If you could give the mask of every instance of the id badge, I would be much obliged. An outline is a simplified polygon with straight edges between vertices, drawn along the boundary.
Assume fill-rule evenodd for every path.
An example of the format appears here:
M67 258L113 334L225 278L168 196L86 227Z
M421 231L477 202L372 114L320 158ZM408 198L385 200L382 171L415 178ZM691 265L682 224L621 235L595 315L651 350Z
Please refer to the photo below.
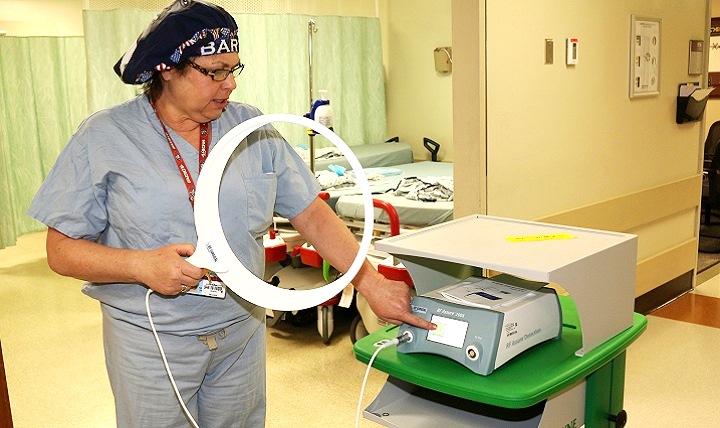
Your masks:
M226 292L226 286L214 272L206 271L206 276L201 279L196 289L188 291L187 294L193 294L210 297L219 298L225 298Z

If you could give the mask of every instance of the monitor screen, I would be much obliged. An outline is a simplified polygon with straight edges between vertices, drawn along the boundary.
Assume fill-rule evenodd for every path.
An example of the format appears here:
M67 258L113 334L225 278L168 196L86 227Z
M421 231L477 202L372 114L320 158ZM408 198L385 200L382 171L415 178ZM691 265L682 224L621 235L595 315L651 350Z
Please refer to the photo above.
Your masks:
M440 316L436 315L432 315L431 320L437 327L437 329L428 331L427 340L434 342L443 344L458 348L462 348L464 343L468 327L468 323L466 322Z

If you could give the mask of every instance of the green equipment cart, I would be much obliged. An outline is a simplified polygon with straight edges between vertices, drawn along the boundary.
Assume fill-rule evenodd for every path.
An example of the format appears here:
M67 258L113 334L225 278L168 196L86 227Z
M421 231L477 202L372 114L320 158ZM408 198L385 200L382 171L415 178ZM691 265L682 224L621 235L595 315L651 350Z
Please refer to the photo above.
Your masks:
M635 235L478 215L468 217L378 242L375 247L394 255L409 269L419 295L472 275L502 273L561 286L569 295L559 295L563 326L561 337L531 348L486 376L478 375L456 362L438 355L397 353L394 346L380 351L372 366L388 374L388 381L364 413L364 417L386 427L511 427L598 428L623 427L627 419L623 399L626 349L645 331L647 319L633 311L637 242ZM358 360L368 364L379 342L398 336L398 326L389 326L358 341L353 349Z

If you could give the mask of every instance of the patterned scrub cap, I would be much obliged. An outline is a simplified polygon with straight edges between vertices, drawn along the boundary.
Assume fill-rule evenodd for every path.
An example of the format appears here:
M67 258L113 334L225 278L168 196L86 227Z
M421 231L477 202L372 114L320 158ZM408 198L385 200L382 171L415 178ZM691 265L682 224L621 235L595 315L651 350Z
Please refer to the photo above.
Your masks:
M200 0L176 0L161 11L123 56L115 64L114 69L123 82L130 84L142 84L152 77L154 72L171 69L190 57L218 54L230 52L239 52L238 27L233 17L221 7Z

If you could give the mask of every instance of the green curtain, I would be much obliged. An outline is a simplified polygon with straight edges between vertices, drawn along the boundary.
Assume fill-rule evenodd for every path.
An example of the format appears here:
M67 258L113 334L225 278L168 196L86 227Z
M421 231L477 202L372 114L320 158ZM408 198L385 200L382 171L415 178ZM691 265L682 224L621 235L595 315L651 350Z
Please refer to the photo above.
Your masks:
M317 91L322 88L328 90L334 113L335 132L349 145L377 143L386 140L386 112L380 24L377 18L275 14L233 14L239 27L240 55L246 66L244 71L237 79L238 86L230 99L255 105L266 113L289 113L301 115L309 112L308 43L308 20L313 18L319 30L313 35L314 99L319 98ZM139 88L131 85L124 85L112 71L112 67L157 13L153 11L135 10L104 10L100 11L84 11L84 24L88 61L88 87L89 107L93 111L113 105L134 95ZM295 125L277 125L286 138L294 144L309 144L306 132ZM330 144L319 137L315 139L318 146L325 146Z
M114 64L155 16L157 11L118 9L110 11L83 11L84 37L53 38L49 37L0 37L0 248L14 244L18 235L41 230L45 227L25 214L31 200L60 152L81 121L90 113L125 101L138 93L140 86L124 85L113 71ZM313 36L315 100L319 88L328 90L334 113L334 130L349 146L380 142L386 140L386 111L380 28L378 18L290 15L234 14L239 27L241 58L246 65L231 99L258 106L264 113L289 113L301 115L309 112L308 51L307 21L312 18L319 29ZM278 124L278 128L292 144L308 144L307 132L296 125ZM319 136L315 141L318 147L331 145Z
M25 214L34 194L53 164L60 151L87 113L85 50L83 37L58 38L50 37L1 37L0 42L0 249L14 244L17 236L44 229L42 225Z

